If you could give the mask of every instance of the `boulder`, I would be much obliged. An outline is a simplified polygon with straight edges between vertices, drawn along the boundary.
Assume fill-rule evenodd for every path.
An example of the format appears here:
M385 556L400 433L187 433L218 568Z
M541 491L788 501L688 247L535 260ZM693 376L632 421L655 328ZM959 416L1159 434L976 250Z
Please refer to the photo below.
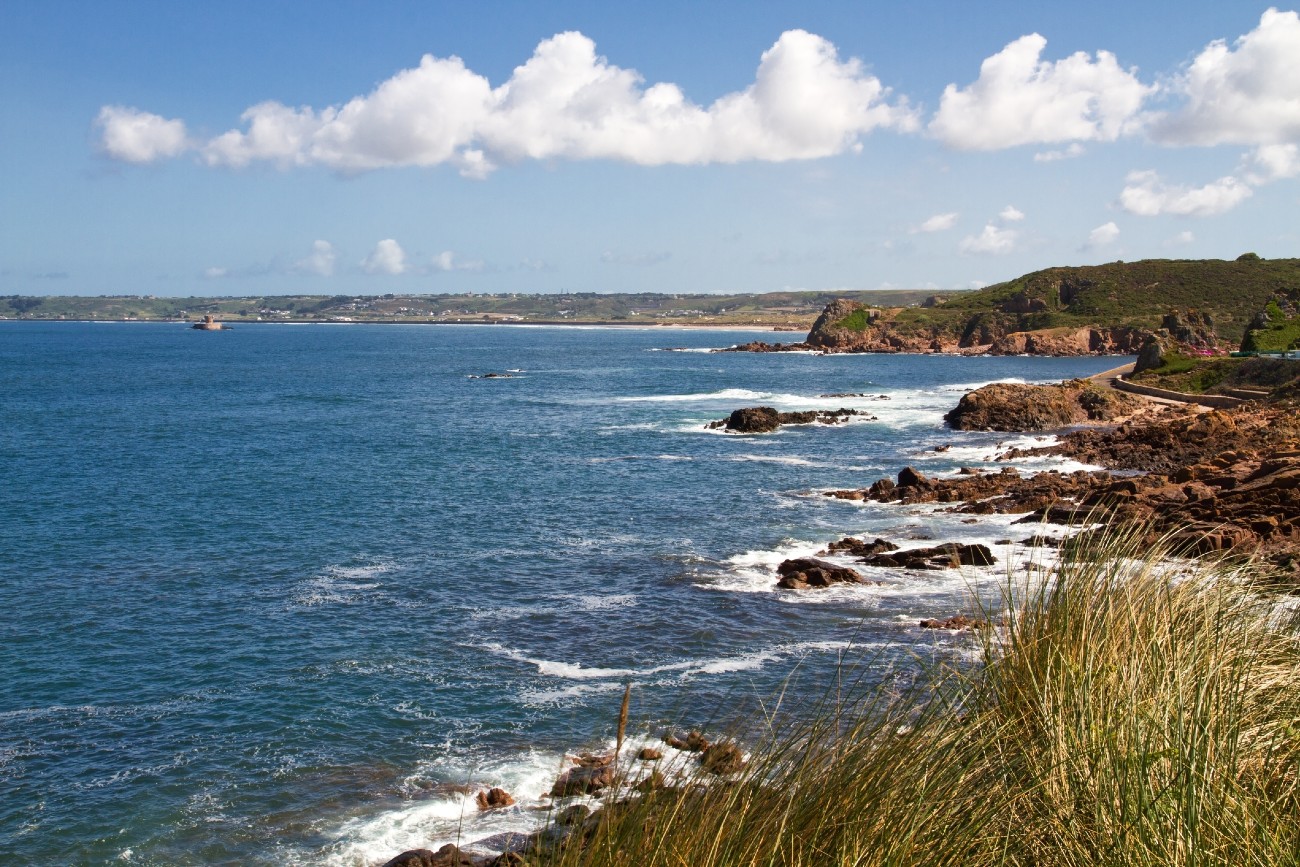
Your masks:
M616 777L615 769L612 764L590 767L575 767L562 774L551 789L551 796L564 797L576 795L594 794L614 784Z
M476 863L474 859L463 853L454 844L446 844L435 852L427 849L416 849L405 851L386 862L382 867L471 867Z
M476 796L476 804L481 811L506 807L513 805L516 801L508 792L501 788L495 787L479 792Z
M777 587L784 589L822 588L840 584L866 583L864 578L854 570L813 558L797 558L783 561L776 570L780 577Z
M938 546L886 552L873 554L861 558L863 563L876 567L930 570L952 568L963 566L991 566L998 561L987 546L979 544L946 543Z
M679 750L690 752L703 752L712 744L698 730L691 730L684 739L671 734L666 735L664 739L669 746Z
M729 775L737 773L743 769L745 762L744 755L740 748L733 743L727 742L722 742L711 745L700 754L701 767L707 772L718 775Z
M851 537L846 537L829 545L826 554L842 554L863 557L875 554L898 550L898 546L881 538L877 538L871 542Z
M732 412L724 424L725 429L741 433L761 433L775 431L780 427L780 420L778 411L773 407L755 407L738 409Z

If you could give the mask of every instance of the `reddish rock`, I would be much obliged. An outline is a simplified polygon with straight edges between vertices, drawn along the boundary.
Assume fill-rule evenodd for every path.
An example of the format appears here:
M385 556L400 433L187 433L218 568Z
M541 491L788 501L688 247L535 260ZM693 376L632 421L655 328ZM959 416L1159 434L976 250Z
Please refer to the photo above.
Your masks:
M475 800L479 810L483 811L511 806L515 803L515 799L502 788L496 787L478 793Z

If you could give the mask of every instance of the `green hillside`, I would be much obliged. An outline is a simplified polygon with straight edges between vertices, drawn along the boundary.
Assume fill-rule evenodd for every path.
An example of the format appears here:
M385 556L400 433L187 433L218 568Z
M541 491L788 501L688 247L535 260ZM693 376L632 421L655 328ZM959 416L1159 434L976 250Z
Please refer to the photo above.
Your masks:
M1194 309L1209 314L1218 333L1225 339L1239 340L1251 320L1275 295L1300 292L1300 259L1263 260L1251 253L1234 260L1147 260L1091 266L1048 268L976 291L961 294L930 308L911 308L898 312L888 323L897 331L938 331L960 336L980 329L1001 332L1084 326L1158 328L1165 313ZM866 321L840 323L840 327L865 330Z

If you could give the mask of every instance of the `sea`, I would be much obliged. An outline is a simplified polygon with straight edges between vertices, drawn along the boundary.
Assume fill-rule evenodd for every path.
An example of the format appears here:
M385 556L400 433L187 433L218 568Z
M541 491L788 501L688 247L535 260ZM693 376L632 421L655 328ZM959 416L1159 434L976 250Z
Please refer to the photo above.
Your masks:
M1050 554L1015 543L1034 532L1001 515L972 518L931 505L915 507L828 499L826 490L864 487L909 465L932 477L998 467L1006 447L1051 443L1051 437L949 431L941 418L966 391L993 381L1044 382L1096 373L1128 359L718 353L710 350L782 334L712 330L474 325L242 324L223 332L197 332L177 323L0 322L0 864L266 864L377 865L405 849L455 842L477 852L499 851L510 834L534 831L556 805L546 794L571 755L613 748L624 689L630 687L625 762L668 730L740 733L784 724L821 702L848 669L869 689L893 689L930 665L977 658L970 634L918 628L918 620L967 612ZM909 545L956 541L989 544L998 564L940 571L862 569L876 583L802 592L777 590L775 567L786 558L815 554L849 534ZM706 427L739 407L863 410L845 424L788 426L773 434L740 435ZM517 801L507 809L479 812L473 793L503 786ZM1015 462L1025 473L1079 468L1058 457Z

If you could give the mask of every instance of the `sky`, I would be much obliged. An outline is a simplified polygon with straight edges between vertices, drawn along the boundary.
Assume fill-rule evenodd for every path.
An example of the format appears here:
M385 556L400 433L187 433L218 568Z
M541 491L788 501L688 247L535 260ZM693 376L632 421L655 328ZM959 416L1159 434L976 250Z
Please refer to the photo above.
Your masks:
M1294 8L1223 0L1044 3L917 0L913 2L399 2L0 0L0 294L280 295L475 292L742 292L979 287L1045 267L1155 258L1294 257L1300 255L1300 17Z

